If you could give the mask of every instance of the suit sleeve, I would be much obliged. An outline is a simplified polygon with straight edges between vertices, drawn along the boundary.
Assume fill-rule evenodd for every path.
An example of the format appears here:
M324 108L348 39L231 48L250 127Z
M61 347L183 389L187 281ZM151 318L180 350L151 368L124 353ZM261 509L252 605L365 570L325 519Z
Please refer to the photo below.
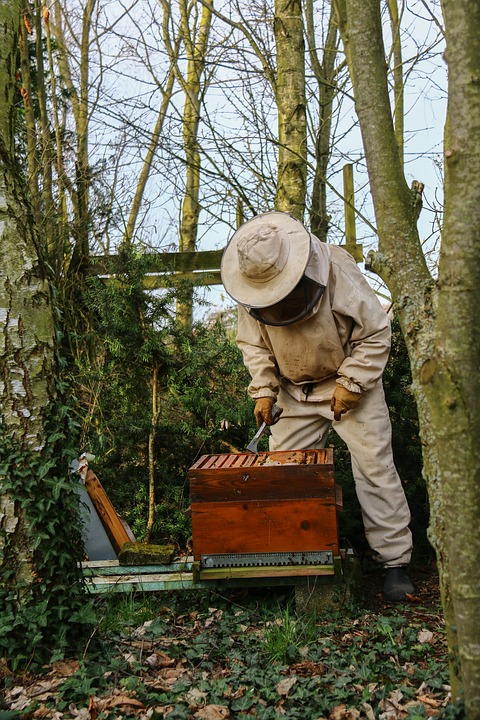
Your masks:
M391 330L389 317L372 289L354 262L347 272L338 273L332 310L335 316L337 324L349 326L349 338L347 350L347 356L338 369L338 382L353 391L365 391L373 387L381 377L388 359L391 345Z
M248 387L248 394L255 399L261 397L271 397L276 398L279 390L279 377L278 368L273 353L261 331L261 325L251 317L243 307L238 306L238 315L237 345L242 352L244 363L250 374L252 379Z

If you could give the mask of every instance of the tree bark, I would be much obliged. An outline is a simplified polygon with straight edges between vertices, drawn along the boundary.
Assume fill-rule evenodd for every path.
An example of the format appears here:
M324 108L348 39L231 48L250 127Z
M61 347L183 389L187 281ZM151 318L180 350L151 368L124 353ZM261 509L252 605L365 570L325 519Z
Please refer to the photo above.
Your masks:
M480 462L478 441L480 426L478 358L480 351L477 327L480 308L480 58L480 3L444 1L443 5L447 30L447 59L449 66L449 94L450 130L446 136L446 203L438 282L434 282L427 269L416 227L413 199L405 180L389 102L379 0L338 0L337 8L363 139L379 235L379 252L374 255L372 265L388 285L396 305L411 360L413 385L421 427L425 475L430 499L431 517L430 535L437 554L449 646L452 692L455 697L460 687L457 671L458 658L469 720L480 717L480 566L478 562L480 543L476 526L480 509Z
M439 296L435 356L437 368L428 385L439 442L448 442L455 451L455 464L449 463L444 452L441 456L441 472L445 495L452 596L458 636L462 681L469 720L480 717L480 540L478 532L478 519L480 512L480 375L479 369L480 339L478 328L480 313L480 2L442 0L446 34L446 58L448 69L448 122L445 137L445 206L439 269Z
M306 126L305 63L305 52L302 10L300 0L275 0L275 8L274 29L277 61L276 99L278 111L278 170L275 206L277 210L289 212L303 222L305 209L306 187L306 155L307 149Z
M202 85L213 10L213 3L201 3L201 13L196 0L190 4L183 0L179 1L180 19L180 36L184 43L187 62L186 73L183 74L178 66L178 48L172 46L167 30L166 18L170 18L171 4L162 0L164 11L164 28L163 37L172 65L175 69L177 78L185 94L182 129L183 145L185 156L185 189L181 209L181 219L179 231L179 251L184 252L193 252L196 248L200 210L200 175L201 165L198 135L201 113L201 100L206 88ZM193 290L187 297L177 303L177 318L180 324L187 327L191 324L193 313Z
M338 90L336 82L336 70L335 65L338 52L338 32L336 15L333 6L330 11L327 34L323 51L323 61L320 62L316 49L313 18L313 0L308 0L305 4L306 32L311 64L318 86L318 128L315 145L315 164L312 189L310 217L310 231L323 242L327 241L330 218L327 207L327 187L326 182L328 165L331 153L331 140L333 101Z
M21 189L21 184L13 157L13 110L15 58L20 20L20 3L3 1L0 5L0 84L3 99L0 111L0 430L3 443L8 438L19 448L40 451L44 443L42 412L50 401L53 393L54 341L54 328L50 291L40 269L38 255L30 225L29 213ZM0 491L0 567L2 563L5 544L11 544L16 550L15 581L35 581L30 572L30 553L22 508L5 489L3 482Z

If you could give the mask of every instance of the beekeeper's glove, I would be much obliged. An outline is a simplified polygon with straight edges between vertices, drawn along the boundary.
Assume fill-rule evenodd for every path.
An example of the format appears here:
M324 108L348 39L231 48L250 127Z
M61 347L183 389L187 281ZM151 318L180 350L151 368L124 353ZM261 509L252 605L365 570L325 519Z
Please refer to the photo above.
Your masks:
M335 391L331 399L331 409L334 414L334 418L337 422L341 420L341 415L346 413L350 410L354 409L359 405L361 398L361 393L351 391L347 389L341 384L337 384Z
M274 397L260 397L255 400L255 404L254 413L258 428L265 421L267 425L271 425L273 420L272 415L272 409L274 402Z

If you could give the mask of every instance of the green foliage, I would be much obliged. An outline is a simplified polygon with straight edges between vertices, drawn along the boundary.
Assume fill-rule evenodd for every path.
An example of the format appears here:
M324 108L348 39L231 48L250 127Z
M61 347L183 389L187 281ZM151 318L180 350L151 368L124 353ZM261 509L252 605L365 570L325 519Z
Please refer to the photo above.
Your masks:
M117 283L106 284L97 278L89 280L84 300L92 321L92 335L76 341L77 346L94 347L94 352L82 352L76 361L75 382L82 387L82 448L96 455L95 470L118 512L125 517L139 540L145 537L148 505L148 442L152 427L152 396L154 373L157 372L158 413L154 426L155 439L156 517L151 542L174 542L183 546L190 535L190 521L185 511L189 504L187 474L189 468L200 454L243 449L254 427L251 402L245 393L248 379L239 351L220 322L207 326L198 324L189 330L176 324L174 299L181 299L183 291L192 290L187 285L156 292L145 290L142 285L146 267L143 256L132 251L122 253L115 268Z
M440 616L430 608L403 608L397 611L332 612L326 617L302 617L294 613L290 591L253 589L226 593L196 591L97 598L97 611L102 620L97 632L102 638L102 652L89 650L80 663L77 671L63 682L46 704L59 711L86 708L93 700L103 702L101 717L110 720L119 717L120 708L107 702L119 692L145 704L140 717L146 716L154 707L158 717L190 718L205 705L221 705L231 717L253 716L261 718L276 718L280 714L289 718L328 717L341 705L345 705L345 716L354 709L379 718L394 705L402 717L415 718L429 716L432 705L438 704L438 717L448 720L465 718L461 703L447 703L448 669L444 634L439 631ZM419 634L427 628L432 629L428 642L419 643Z
M71 442L78 432L71 420L70 408L57 402L45 410L45 442L41 451L24 447L2 429L0 448L0 466L1 492L9 501L15 502L20 519L14 532L7 532L4 526L0 529L4 555L0 567L0 655L8 660L13 668L62 656L65 651L73 649L83 638L86 630L94 618L92 606L87 598L79 566L84 555L78 495L74 476L69 473L69 465L75 453ZM27 557L27 566L22 570L23 556Z

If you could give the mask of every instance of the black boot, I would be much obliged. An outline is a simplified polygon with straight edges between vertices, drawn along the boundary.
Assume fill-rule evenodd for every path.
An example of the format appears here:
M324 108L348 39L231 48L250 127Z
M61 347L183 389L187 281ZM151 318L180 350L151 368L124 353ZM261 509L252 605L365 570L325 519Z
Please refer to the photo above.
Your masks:
M406 566L386 567L386 573L383 592L385 601L390 602L397 602L405 600L407 594L413 594L414 588L412 583L408 575Z

